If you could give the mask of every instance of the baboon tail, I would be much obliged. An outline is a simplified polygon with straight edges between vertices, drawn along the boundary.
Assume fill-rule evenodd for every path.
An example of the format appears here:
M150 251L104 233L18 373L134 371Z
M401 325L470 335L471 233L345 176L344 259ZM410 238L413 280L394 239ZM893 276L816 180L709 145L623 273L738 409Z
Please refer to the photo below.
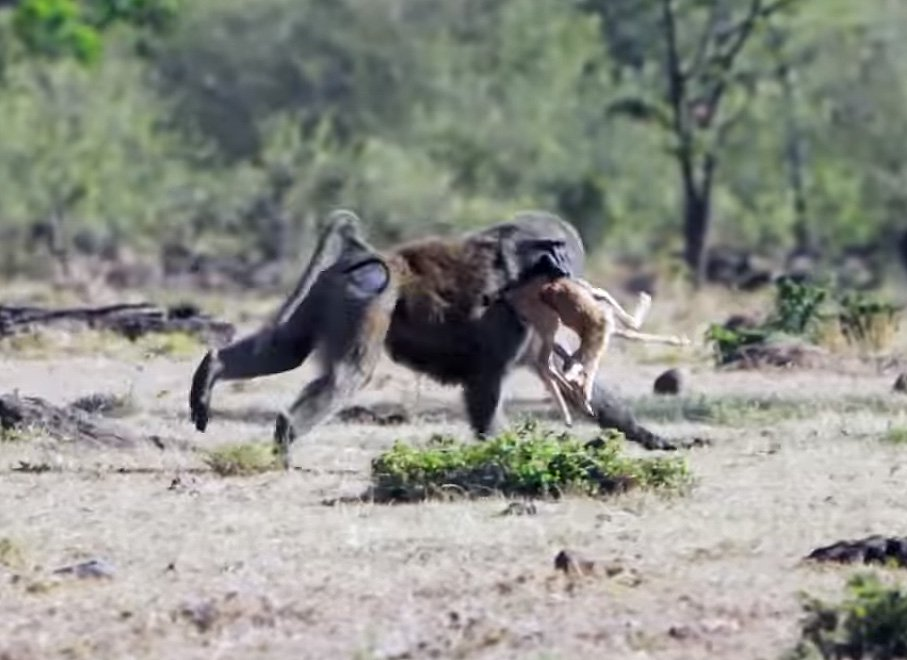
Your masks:
M361 223L357 215L351 211L344 209L339 209L332 212L327 219L319 237L318 242L306 268L292 292L273 315L267 321L264 327L273 327L285 322L292 314L307 294L314 280L330 261L329 257L340 248L344 242L335 240L339 236L344 239L358 238Z

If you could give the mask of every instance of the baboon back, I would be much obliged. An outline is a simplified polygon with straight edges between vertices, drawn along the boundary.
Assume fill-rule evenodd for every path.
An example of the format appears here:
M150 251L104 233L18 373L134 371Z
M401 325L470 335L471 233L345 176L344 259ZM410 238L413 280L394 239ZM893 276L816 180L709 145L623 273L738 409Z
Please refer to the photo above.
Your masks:
M458 239L422 241L401 247L393 253L422 277L417 279L421 287L431 289L430 294L401 283L401 295L393 314L385 344L392 359L449 384L470 383L481 377L500 378L522 354L526 345L527 329L513 310L495 294L538 268L539 252L519 247L532 240L564 241L564 247L561 268L569 269L573 275L581 272L584 253L578 234L569 224L554 215L538 212L526 212L517 215L513 221L502 223ZM412 298L436 293L435 308L420 304Z

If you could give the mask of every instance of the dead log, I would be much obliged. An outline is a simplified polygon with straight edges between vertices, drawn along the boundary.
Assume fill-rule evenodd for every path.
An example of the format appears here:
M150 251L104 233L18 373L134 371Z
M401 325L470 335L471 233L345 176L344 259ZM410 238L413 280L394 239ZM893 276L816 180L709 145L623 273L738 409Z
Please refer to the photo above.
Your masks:
M879 535L874 535L862 539L841 541L813 550L805 559L822 562L876 564L892 564L902 568L907 567L907 537L887 537Z
M133 340L145 334L157 333L182 332L197 336L209 344L223 345L231 341L235 333L235 327L229 323L215 320L192 305L181 305L164 308L148 303L136 303L105 306L51 309L26 306L0 306L0 337L29 333L46 328L58 328L72 331L88 329L112 331Z
M57 440L65 442L81 443L100 448L132 448L149 441L154 442L151 438L142 438L114 424L104 421L92 419L90 415L72 407L63 408L55 406L42 398L22 396L14 393L0 396L0 427L5 432L16 432L45 434Z

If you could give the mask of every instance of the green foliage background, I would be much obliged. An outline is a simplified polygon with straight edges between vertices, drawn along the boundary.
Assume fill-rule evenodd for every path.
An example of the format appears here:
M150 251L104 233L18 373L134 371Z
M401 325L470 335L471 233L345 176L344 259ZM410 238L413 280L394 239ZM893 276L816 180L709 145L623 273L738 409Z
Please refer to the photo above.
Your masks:
M69 236L84 230L140 246L176 240L269 254L299 243L325 210L343 205L358 210L378 243L428 231L467 227L500 219L520 208L543 206L575 221L591 247L634 254L671 254L681 246L680 192L670 136L653 122L665 88L658 0L191 0L21 0L0 3L0 239L13 240L34 223L60 217ZM714 202L714 240L784 252L793 245L794 212L785 167L785 118L793 111L806 148L806 182L810 223L819 243L830 248L882 239L903 227L907 201L907 119L907 6L898 0L799 0L752 38L739 68L747 82L727 98L741 114L722 154ZM693 50L708 1L677 0L684 9L684 46ZM630 119L607 111L630 97L650 100L655 113ZM793 100L784 96L774 72L780 59L793 68L795 85ZM293 240L273 239L278 219L291 228ZM743 1L711 0L737 11Z

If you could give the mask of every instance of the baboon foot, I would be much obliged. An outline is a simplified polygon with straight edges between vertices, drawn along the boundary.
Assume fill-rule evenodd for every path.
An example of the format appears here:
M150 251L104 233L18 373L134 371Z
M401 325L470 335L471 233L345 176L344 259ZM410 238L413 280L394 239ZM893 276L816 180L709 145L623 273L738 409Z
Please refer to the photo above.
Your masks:
M275 452L284 470L290 470L290 447L297 437L291 421L286 414L280 413L277 418L275 426L274 438L275 446Z
M212 350L207 353L197 368L193 378L189 400L191 420L199 432L205 432L209 419L210 399L212 386L216 375L215 372L216 352Z

